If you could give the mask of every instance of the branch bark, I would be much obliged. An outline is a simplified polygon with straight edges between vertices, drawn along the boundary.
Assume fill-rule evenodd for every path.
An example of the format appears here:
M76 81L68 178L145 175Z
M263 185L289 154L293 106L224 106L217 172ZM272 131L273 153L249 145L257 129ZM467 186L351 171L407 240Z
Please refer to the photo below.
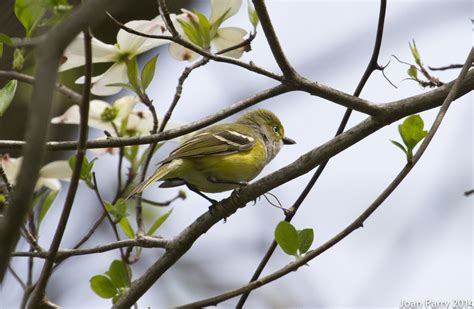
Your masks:
M388 107L394 112L381 119L369 117L352 128L302 156L294 162L259 180L232 193L231 196L221 201L214 207L212 214L208 212L202 215L170 242L164 255L156 262L138 279L132 283L131 287L124 296L119 299L113 308L119 308L133 305L183 254L189 250L195 241L221 219L228 217L251 201L268 191L302 175L310 171L315 167L334 156L385 126L390 124L408 115L418 112L421 106L436 104L440 105L439 99L445 99L454 82L437 90L419 96L415 104L408 104L411 100L392 103ZM471 75L471 81L464 80L456 98L465 94L473 85L474 75Z
M40 168L44 159L46 138L48 131L53 95L60 59L65 48L85 26L93 26L103 19L103 15L106 10L116 11L122 9L131 4L130 0L115 1L111 0L85 2L76 10L59 26L55 27L48 32L44 40L38 47L36 56L37 60L36 82L29 108L28 121L25 138L26 143L23 151L24 163L21 168L10 204L0 222L0 281L3 279L9 260L10 254L14 249L19 233L19 229L27 214Z
M421 157L437 131L451 102L455 99L457 93L474 57L474 49L471 49L462 71L444 101L436 118L426 137L423 141L415 155L412 162L407 163L405 166L395 178L364 212L342 231L322 245L316 249L310 251L301 258L262 278L241 287L224 293L215 297L177 307L178 308L195 308L213 305L216 305L221 302L257 288L284 276L296 270L321 254L342 240L354 231L363 226L363 224L398 186L401 182L410 172Z

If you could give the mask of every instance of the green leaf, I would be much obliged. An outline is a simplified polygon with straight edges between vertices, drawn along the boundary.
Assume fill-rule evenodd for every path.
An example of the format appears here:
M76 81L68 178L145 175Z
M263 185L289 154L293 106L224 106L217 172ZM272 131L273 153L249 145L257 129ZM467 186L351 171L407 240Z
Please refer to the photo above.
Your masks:
M12 102L16 91L17 85L17 80L10 80L4 87L0 89L0 117L4 115L6 111Z
M211 38L214 38L217 33L217 31L222 23L225 21L226 17L230 11L230 8L222 15L211 25L211 29L210 32Z
M115 304L120 298L121 297L128 291L128 288L124 288L126 289L121 289L118 294L115 295L112 299L112 303Z
M114 286L118 289L128 287L130 286L130 279L131 270L129 266L130 265L126 265L120 260L114 260L111 264L108 271L106 273L110 278Z
M119 224L121 228L124 233L129 239L133 239L135 235L135 233L127 218L125 217L119 221Z
M211 26L208 19L202 14L194 9L194 13L198 16L199 22L198 24L194 25L200 35L202 39L204 49L205 48L209 48L211 40L210 33Z
M44 200L38 216L38 220L37 225L39 227L44 217L47 213L52 205L57 196L59 192L60 191L50 191Z
M89 161L87 157L84 157L82 166L81 170L80 179L85 181L91 188L92 186L92 170L94 165L94 161L98 160L95 157L93 160ZM72 155L69 159L69 165L72 170L74 170L74 168L76 160L76 155Z
M417 49L415 40L413 39L411 44L409 41L409 46L412 54L414 58L416 63L420 66L421 66L421 62L420 55Z
M6 196L4 194L0 194L0 204L2 204L6 202Z
M150 84L153 79L155 72L156 63L159 56L159 54L157 54L157 55L149 60L145 65L142 71L141 76L141 80L143 88L143 90L146 90Z
M416 80L418 79L417 74L417 70L415 66L411 65L407 71L408 75L414 79Z
M4 44L6 45L10 45L12 44L12 40L11 39L8 35L1 33L0 34L0 58L2 57L3 53Z
M161 216L157 218L157 219L150 228L147 233L147 235L152 235L167 219L173 210L174 209L170 209L170 210Z
M108 210L110 214L114 217L115 221L118 222L123 218L129 216L129 215L127 212L127 204L123 198L119 198L121 199L118 199L114 206L109 210Z
M141 89L142 89L140 81L138 77L139 72L138 65L136 57L134 57L131 59L126 61L127 67L127 72L129 81L134 90L137 94L141 94Z
M299 245L298 249L300 254L303 254L307 252L311 246L313 242L314 238L314 233L313 229L304 229L298 231L298 235Z
M177 19L177 20L181 26L186 35L191 42L201 47L204 47L202 39L198 32L198 31L193 25L179 19Z
M45 8L43 2L44 1L32 0L16 0L14 10L15 14L25 29L26 31L26 37L30 37L32 33L36 26L43 16L45 12Z
M108 84L105 86L112 87L117 87L124 88L134 91L136 90L129 84L123 83L110 83L112 84Z
M0 33L0 43L7 44L5 45L9 45L13 44L13 42L11 38L7 35L3 33Z
M251 1L248 1L248 15L250 23L253 25L254 30L254 32L259 23L259 19L253 4Z
M407 154L407 151L405 147L398 142L393 140L390 140L393 144L399 148L406 154Z
M299 245L298 233L293 225L285 221L281 221L277 226L275 230L275 239L284 252L290 255L296 256Z
M110 278L104 275L94 275L90 280L90 285L92 290L99 296L103 298L111 298L115 296L119 291L118 290L114 285Z
M424 126L424 123L422 119L419 115L412 115L405 119L402 125L399 125L399 131L404 143L408 149L413 149L416 145L419 142L427 135L427 131L423 130Z

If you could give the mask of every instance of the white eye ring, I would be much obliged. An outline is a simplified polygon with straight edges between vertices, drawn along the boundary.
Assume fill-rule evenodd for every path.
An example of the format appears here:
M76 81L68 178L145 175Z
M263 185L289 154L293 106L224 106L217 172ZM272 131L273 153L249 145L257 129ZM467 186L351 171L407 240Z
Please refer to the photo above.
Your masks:
M272 128L275 133L278 134L279 134L279 128L277 126L273 126L273 128Z

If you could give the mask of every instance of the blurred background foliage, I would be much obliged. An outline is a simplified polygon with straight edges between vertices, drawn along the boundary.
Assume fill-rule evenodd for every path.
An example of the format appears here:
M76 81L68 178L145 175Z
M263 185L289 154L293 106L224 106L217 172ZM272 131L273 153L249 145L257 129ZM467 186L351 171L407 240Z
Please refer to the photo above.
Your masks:
M0 139L15 140L22 140L24 135L28 104L33 88L32 86L24 83L19 83L14 100L4 116L0 120ZM25 33L24 29L14 14L14 10L15 0L2 0L0 3L0 30L11 37L23 37ZM144 19L151 19L157 16L158 13L157 0L142 0L139 5L133 6L130 10L114 17L124 23L131 20ZM93 35L102 41L111 44L115 43L116 35L118 31L118 27L109 21L108 18L104 18L103 22L98 26L92 30ZM74 126L50 126L49 140L68 140L75 139L78 127ZM81 94L82 87L73 83L77 78L83 75L83 67L79 67L60 74L59 81ZM59 94L55 94L53 109L53 115L58 115L64 112L73 102L67 98ZM12 70L13 48L5 45L3 56L0 60L0 70ZM32 49L26 50L25 65L21 72L30 75L34 76L34 58ZM187 7L191 1L187 0L178 0L169 2L170 12L177 13L181 7ZM47 161L69 157L68 153L58 153L50 152L47 157ZM105 71L111 64L98 64L94 66L94 75L98 75ZM14 157L21 156L21 150L13 150L8 153ZM0 76L0 87L2 87L7 83L9 79ZM78 1L68 1L72 4ZM0 149L0 154L4 151Z

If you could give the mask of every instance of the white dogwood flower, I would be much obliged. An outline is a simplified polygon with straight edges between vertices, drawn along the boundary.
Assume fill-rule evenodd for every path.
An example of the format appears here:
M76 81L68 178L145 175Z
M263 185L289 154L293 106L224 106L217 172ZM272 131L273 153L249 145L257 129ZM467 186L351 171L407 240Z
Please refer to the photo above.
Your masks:
M113 103L112 105L102 100L91 100L90 103L88 122L89 127L107 131L113 136L118 136L117 131L122 135L133 136L150 134L154 126L152 113L148 110L139 110L136 105L140 102L138 96L124 96ZM63 114L52 119L50 123L57 124L80 124L80 110L78 105L73 105ZM90 149L97 154L102 154L106 153L115 154L118 152L118 148L108 148L98 150ZM169 121L164 129L170 129L178 127L183 124L175 121ZM157 115L158 121L159 125L163 119L162 115Z
M69 165L69 162L65 160L60 160L58 161L54 161L47 164L42 167L39 173L39 177L35 187L35 191L40 189L42 187L46 187L54 191L57 191L61 189L61 184L60 180L66 181L70 181L72 175L72 171ZM23 158L22 157L16 158L12 158L8 154L0 156L0 162L11 185L15 185L18 174L20 170Z
M220 27L222 23L237 13L241 6L243 0L211 0L211 17L208 19L198 12L193 13L182 8L183 13L177 17L177 31L187 40L205 49L210 49L212 46L215 50L220 51L236 45L242 42L247 33L244 29L237 27ZM179 60L187 60L191 61L198 58L198 54L176 43L170 43L169 50L172 56ZM223 55L234 58L240 58L245 50L244 46L224 53Z
M95 38L92 38L92 63L104 63L113 62L112 66L104 73L92 78L93 85L91 91L94 95L103 96L112 95L117 93L123 88L107 85L118 83L128 83L127 70L126 61L151 49L169 42L167 40L147 38L129 33L121 29L118 33L116 39L116 44L107 44ZM66 49L63 58L63 62L60 67L60 71L64 71L73 68L81 66L85 64L85 57L83 35L79 34ZM159 35L169 35L161 16L151 20L136 20L126 23L125 26L146 34ZM84 76L75 81L79 84L84 83ZM172 19L177 18L172 14Z

